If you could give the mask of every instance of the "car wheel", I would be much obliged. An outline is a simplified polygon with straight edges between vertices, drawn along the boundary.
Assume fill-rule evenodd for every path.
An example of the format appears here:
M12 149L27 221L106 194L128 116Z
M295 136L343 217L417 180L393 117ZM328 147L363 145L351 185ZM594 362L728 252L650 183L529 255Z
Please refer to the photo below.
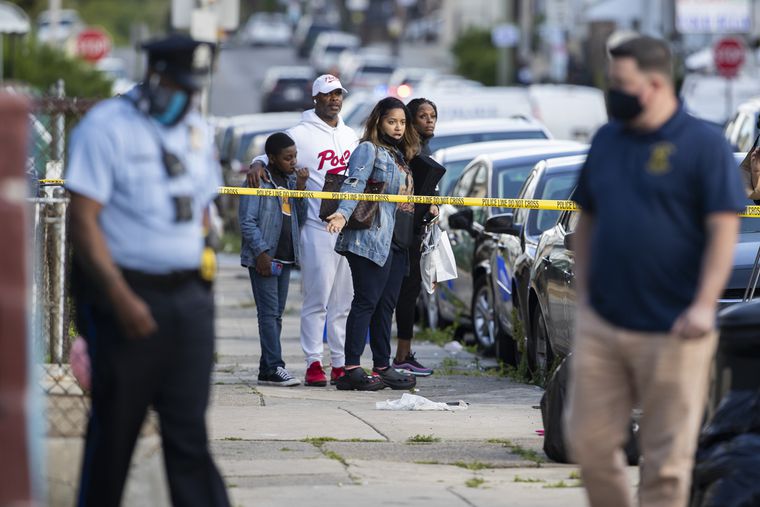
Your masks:
M553 362L553 354L550 343L546 322L540 307L536 306L535 315L533 319L533 331L528 342L529 365L535 377L546 379L549 373L549 369Z
M491 291L487 283L485 276L479 276L475 283L475 290L472 303L472 314L473 331L477 345L486 353L493 353L495 346L495 319L491 295Z

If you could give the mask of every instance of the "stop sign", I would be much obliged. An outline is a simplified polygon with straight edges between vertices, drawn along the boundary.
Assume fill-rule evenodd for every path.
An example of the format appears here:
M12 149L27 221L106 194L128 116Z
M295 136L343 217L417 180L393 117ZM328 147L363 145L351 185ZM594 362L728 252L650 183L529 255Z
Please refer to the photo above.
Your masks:
M79 33L76 40L76 51L79 56L88 61L94 63L101 59L109 53L111 49L111 40L108 34L103 30L96 28L87 28Z
M744 62L745 54L745 50L744 45L740 39L729 37L720 40L716 45L714 49L714 62L717 70L720 75L727 78L731 78L736 76Z

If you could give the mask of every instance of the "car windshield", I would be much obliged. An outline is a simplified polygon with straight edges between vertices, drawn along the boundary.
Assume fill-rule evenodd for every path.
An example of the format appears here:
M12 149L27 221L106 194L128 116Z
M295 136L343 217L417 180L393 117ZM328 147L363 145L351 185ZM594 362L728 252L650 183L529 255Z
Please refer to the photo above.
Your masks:
M430 143L430 147L432 151L459 145L481 142L503 140L536 139L547 139L546 134L540 130L532 130L528 131L508 131L486 132L477 132L436 136L431 139Z
M496 188L497 192L489 197L508 199L516 198L518 195L525 181L536 163L531 163L527 165L508 165L498 166L494 168Z

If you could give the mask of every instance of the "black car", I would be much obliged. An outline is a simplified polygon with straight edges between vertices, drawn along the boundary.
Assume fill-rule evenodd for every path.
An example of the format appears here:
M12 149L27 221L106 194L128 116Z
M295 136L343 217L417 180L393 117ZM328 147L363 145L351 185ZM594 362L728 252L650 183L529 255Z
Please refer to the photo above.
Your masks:
M530 273L536 258L536 248L542 233L555 225L560 214L558 210L522 209L511 210L503 214L493 216L485 225L485 231L499 234L498 246L492 253L490 261L490 275L486 284L475 288L475 299L482 303L475 305L476 312L473 317L475 334L480 342L494 342L498 357L509 364L516 364L520 347L513 339L513 309L517 309L516 317L523 322L530 368L536 367L537 353L528 314L528 293ZM569 198L585 158L586 148L582 148L583 155L557 158L539 162L528 177L517 197L521 199L565 200Z
M429 322L435 322L441 327L455 321L467 327L472 327L473 306L484 303L474 299L475 289L487 285L490 274L490 262L492 251L497 247L498 235L485 232L484 225L490 217L504 210L482 207L456 207L444 204L441 208L441 225L449 237L457 264L458 278L439 285L426 310ZM578 148L568 148L567 144L547 140L544 144L477 157L465 169L452 188L452 197L481 197L512 198L516 197L536 163L544 159L579 154ZM487 352L493 352L494 342L484 340L480 345Z
M538 244L535 263L530 276L529 301L529 317L533 330L532 338L536 343L538 366L546 371L553 363L556 358L566 356L570 351L575 314L574 257L572 237L580 214L576 212L566 211L561 214L557 225L543 234ZM740 235L735 249L733 269L722 297L718 302L721 308L742 301L760 244L760 218L745 217L740 220ZM737 161L742 160L744 155L737 156ZM748 200L747 205L755 204Z
M295 66L291 67L273 67L268 70L261 88L262 98L261 106L262 112L303 111L313 107L312 90L312 84L315 77L312 68L305 66Z

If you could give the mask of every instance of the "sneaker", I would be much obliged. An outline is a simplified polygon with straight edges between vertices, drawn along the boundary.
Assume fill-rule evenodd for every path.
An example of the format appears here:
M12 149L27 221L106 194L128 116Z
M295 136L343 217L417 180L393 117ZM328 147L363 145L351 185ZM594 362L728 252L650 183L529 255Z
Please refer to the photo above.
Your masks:
M332 385L336 385L338 379L344 376L346 372L344 367L332 367L331 370L331 375L330 384Z
M313 361L309 366L306 372L305 377L305 385L310 386L323 387L327 385L327 379L325 374L319 361Z
M416 360L414 353L410 353L405 360L398 362L394 360L392 364L392 368L399 370L405 370L414 375L424 377L432 375L434 371L433 369L425 367Z
M284 367L277 367L276 371L267 375L258 374L258 385L264 385L288 387L300 385L300 381L292 376Z
M346 374L339 378L336 382L336 386L338 390L378 391L385 388L386 386L382 379L379 376L369 375L367 373L362 367L346 370Z

